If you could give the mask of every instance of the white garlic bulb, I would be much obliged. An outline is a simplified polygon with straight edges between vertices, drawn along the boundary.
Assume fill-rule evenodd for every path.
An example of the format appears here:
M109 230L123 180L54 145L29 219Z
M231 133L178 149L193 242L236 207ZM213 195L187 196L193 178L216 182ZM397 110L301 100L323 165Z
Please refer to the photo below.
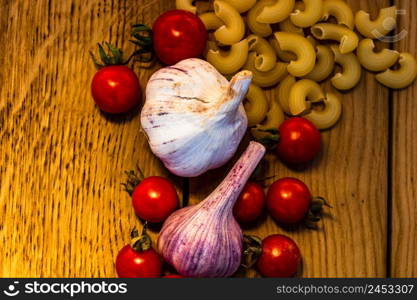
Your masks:
M210 63L199 59L194 58L184 60L175 65L160 69L149 80L146 90L146 101L141 113L141 124L148 137L150 146L154 154L159 157L167 168L176 175L186 177L195 177L211 169L217 168L225 164L234 154L247 128L247 118L243 107L242 101L246 94L252 78L251 72L243 71L235 75L229 83Z

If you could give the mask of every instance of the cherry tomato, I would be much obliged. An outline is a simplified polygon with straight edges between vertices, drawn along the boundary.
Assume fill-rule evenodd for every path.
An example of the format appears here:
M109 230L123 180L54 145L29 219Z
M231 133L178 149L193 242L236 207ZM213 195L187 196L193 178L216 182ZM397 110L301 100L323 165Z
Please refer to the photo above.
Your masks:
M116 260L116 270L119 277L124 278L153 278L160 277L162 270L162 262L158 254L153 248L140 252L137 251L132 248L131 245L127 245L119 251Z
M257 268L262 275L266 277L291 277L295 275L301 260L300 250L294 241L290 238L283 235L276 234L267 237L262 242L262 251L260 256L257 261Z
M234 216L237 221L241 223L250 222L256 220L261 214L264 208L265 204L265 194L262 187L258 184L254 182L248 182L245 186L242 192L238 198L236 202L233 210Z
M199 17L192 13L182 10L171 10L159 16L153 26L153 39L154 49L159 59L164 63L170 65L175 64L184 59L197 57L201 57L205 49L207 38L207 32L205 26L202 22Z
M299 164L306 163L314 159L315 156L319 153L321 146L321 138L320 133L316 127L308 120L300 117L295 117L287 120L282 123L279 129L280 139L277 148L277 152L280 158L285 162L291 164Z
M306 215L309 209L312 200L312 196L307 186L300 180L293 178L283 178L274 182L269 188L267 195L267 209L276 221L286 224L292 224L300 222Z
M138 78L134 72L128 67L120 65L116 65L112 66L108 66L104 67L97 72L93 78L91 88L93 99L100 109L108 113L124 113L128 111L139 104L141 95L141 91Z
M179 200L175 189L171 182L164 178L157 176L153 176L145 179L138 184L133 191L132 200L134 209L137 216L144 220L154 223L158 223L163 221L177 208Z
M187 278L183 276L178 274L172 274L170 275L166 275L161 278Z

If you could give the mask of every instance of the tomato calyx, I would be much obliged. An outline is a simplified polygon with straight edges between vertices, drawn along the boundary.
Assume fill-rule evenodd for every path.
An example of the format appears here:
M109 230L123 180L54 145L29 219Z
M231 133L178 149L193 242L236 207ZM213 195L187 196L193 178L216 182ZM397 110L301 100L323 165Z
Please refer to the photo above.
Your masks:
M250 178L250 180L257 183L263 187L264 188L268 187L266 186L268 185L264 183L269 180L273 179L278 175L265 176L265 174L267 171L268 165L267 167L268 163L265 159L262 159L255 169Z
M139 48L133 52L128 60L129 62L132 57L136 57L135 59L140 62L151 62L154 58L153 44L152 29L147 26L143 24L133 24L132 29L131 35L133 39L129 40Z
M276 129L259 129L260 132L268 133L269 135L266 136L257 140L257 141L265 146L268 150L272 150L277 147L280 138L279 131Z
M138 47L126 60L123 60L123 52L122 50L111 45L110 43L106 42L103 43L105 47L101 44L97 42L99 56L101 61L100 63L91 51L89 51L91 57L95 65L99 69L107 66L120 65L127 65L134 57L136 61L143 62L151 62L154 58L153 47L152 34L152 30L147 26L143 24L136 24L132 26L132 31L131 33L132 39L128 40ZM107 54L104 48L107 47Z
M125 171L126 176L127 174L127 178L126 182L122 183L121 184L126 192L127 192L131 197L135 188L145 177L143 173L140 168L141 167L137 167L137 172L133 170Z
M246 269L248 269L254 266L260 256L262 252L262 241L259 237L251 235L244 235L243 237L244 251L243 249L242 261L241 266L245 268Z
M147 233L147 222L145 222L143 226L142 231L140 235L136 227L135 226L131 232L131 242L130 244L132 248L133 249L137 252L142 252L148 250L152 247L152 243L151 239Z
M100 56L101 63L95 58L94 54L90 51L89 52L92 59L95 65L98 69L102 68L106 66L117 65L124 65L123 58L123 51L120 49L113 46L109 43L107 42L102 43L107 47L108 51L108 53L105 52L103 45L99 43L97 43L99 56Z
M303 221L304 225L309 229L314 229L314 230L318 229L318 225L317 224L321 219L323 207L325 206L329 208L333 207L327 202L325 198L318 196L312 199L309 210L306 216Z

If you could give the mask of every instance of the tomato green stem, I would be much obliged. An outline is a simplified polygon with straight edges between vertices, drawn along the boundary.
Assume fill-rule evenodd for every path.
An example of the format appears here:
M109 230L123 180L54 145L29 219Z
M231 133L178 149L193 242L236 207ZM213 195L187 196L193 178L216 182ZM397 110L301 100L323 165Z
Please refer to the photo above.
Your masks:
M280 132L276 129L259 129L260 132L268 133L269 134L264 137L257 140L257 141L264 145L268 150L271 150L275 148L278 144L280 138L279 133Z
M134 56L136 61L145 62L149 62L154 59L153 44L152 31L149 27L143 24L136 24L132 26L132 30L131 35L133 39L129 41L136 45L139 48L133 52L126 62L127 64Z
M138 252L142 252L147 250L151 248L152 244L152 243L151 239L147 233L147 227L148 225L147 220L143 225L142 232L140 236L136 227L132 229L131 236L131 246L134 250Z
M107 47L107 54L102 44L98 43L98 51L101 62L99 62L91 51L89 51L91 57L95 65L98 69L102 68L106 66L115 65L127 65L134 57L136 61L145 62L149 62L153 60L154 56L153 49L152 30L147 26L143 24L135 24L132 27L131 37L132 35L133 39L129 40L138 47L126 60L123 60L123 51L120 49L112 46L110 43L106 42L102 43Z
M107 54L103 46L99 43L97 44L98 48L99 55L101 60L101 63L96 59L94 55L91 51L89 52L92 59L96 67L99 69L106 66L113 65L122 65L124 64L122 60L123 55L123 51L122 50L112 46L112 45L107 42L104 42L104 44L107 48L108 49L108 53Z
M324 206L331 208L333 207L327 202L325 198L318 196L312 199L309 210L305 218L304 219L304 224L307 228L316 230L318 227L317 223L321 220L322 211Z
M244 247L242 258L242 262L241 266L247 269L251 268L255 264L262 252L262 241L259 237L250 235L244 235L243 239Z
M138 166L136 167L137 171L133 170L125 171L126 176L127 174L127 178L126 182L120 184L123 186L124 191L126 191L131 197L135 188L145 177L140 167Z

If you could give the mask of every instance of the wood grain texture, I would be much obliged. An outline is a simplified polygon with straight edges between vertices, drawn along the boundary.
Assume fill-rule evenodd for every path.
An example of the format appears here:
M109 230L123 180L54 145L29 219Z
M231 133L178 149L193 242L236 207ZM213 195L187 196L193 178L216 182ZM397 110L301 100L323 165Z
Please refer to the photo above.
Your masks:
M171 8L172 1L136 1L44 1L17 1L1 1L1 29L0 38L4 42L2 60L0 102L0 221L0 277L40 276L45 277L98 277L115 276L114 261L118 250L129 241L129 232L136 222L128 195L122 191L120 184L124 179L123 172L139 164L146 175L167 174L159 162L149 151L146 139L141 132L138 112L122 117L108 117L101 114L90 97L90 82L95 70L87 51L95 49L95 44L104 40L130 51L128 40L131 25L140 22L151 24L160 12ZM138 72L143 87L153 70Z
M416 200L417 188L416 182L417 178L417 154L415 150L417 146L417 121L415 115L417 108L417 87L415 84L407 89L393 92L392 102L393 112L393 128L392 151L393 155L392 166L392 232L391 275L394 277L417 277L417 242L416 238L417 232L417 204ZM408 33L405 38L398 42L394 47L401 52L409 52L416 56L417 54L417 29L415 19L415 13L417 10L417 2L409 0L397 0L395 3L399 9L404 9L406 14L399 16L399 25L396 32L399 32L405 29Z
M275 233L285 234L293 238L299 246L303 256L303 269L300 275L304 277L384 277L386 273L386 251L387 183L388 91L377 84L372 75L364 72L361 84L352 91L343 95L343 117L336 127L323 133L323 150L319 158L310 166L302 170L292 170L278 161L275 155L271 153L266 156L269 168L264 176L276 176L276 179L289 176L301 179L310 187L313 194L325 197L334 207L327 211L319 231L313 231L300 228L285 229L277 225L269 216L265 216L252 226L244 229L246 233L258 235L262 238ZM199 178L191 180L191 199L194 204L205 198L225 175L232 163L227 166L208 173ZM348 1L354 10L363 9L376 14L379 8L388 6L388 1L383 0L355 1ZM254 271L247 272L241 271L237 276L259 276ZM270 90L269 97L275 97L275 90Z
M170 176L180 191L182 180L170 175L150 152L146 139L140 131L138 110L128 116L112 117L101 114L92 101L90 94L90 82L95 70L88 55L88 50L95 50L95 43L106 40L130 52L133 48L128 42L130 25L139 22L151 24L160 13L174 6L173 0L61 0L0 0L0 40L5 55L0 56L0 231L0 277L115 277L114 260L118 250L129 241L129 231L137 223L129 198L119 185L124 179L123 172L140 165L146 175ZM331 130L323 133L323 152L313 164L303 170L293 170L279 162L273 153L266 155L269 166L264 176L294 176L306 182L314 194L326 197L334 207L326 212L320 231L310 231L300 228L281 228L266 214L255 224L245 227L245 232L263 237L275 233L283 233L292 237L299 244L304 259L301 277L385 277L387 267L387 207L389 99L388 90L377 84L372 74L364 73L361 84L351 92L343 95L344 114L340 123ZM416 86L393 94L393 162L392 191L393 197L391 275L403 277L417 276L417 260L415 234L417 230L416 214L417 208L414 200L417 157L414 153L417 124L413 117ZM231 162L226 166L190 181L190 203L197 203L206 197L224 177L231 166ZM409 31L407 38L401 41L399 47L416 54L416 27L411 18L417 10L415 1L397 0L409 13L401 18L401 26ZM356 10L363 9L376 16L378 9L390 5L388 0L347 1ZM143 87L156 66L146 70L134 65ZM237 276L258 276L255 271L242 272ZM269 97L275 97L275 90L270 90ZM244 142L239 151L244 151ZM156 227L151 236L156 236Z

